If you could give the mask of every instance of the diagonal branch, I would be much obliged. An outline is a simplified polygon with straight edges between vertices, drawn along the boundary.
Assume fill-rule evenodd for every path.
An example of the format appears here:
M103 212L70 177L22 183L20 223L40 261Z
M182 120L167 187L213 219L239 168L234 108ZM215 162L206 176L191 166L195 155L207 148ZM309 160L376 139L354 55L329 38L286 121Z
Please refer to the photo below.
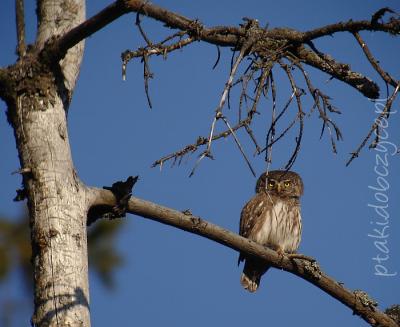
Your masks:
M45 55L53 61L59 61L65 56L68 50L83 40L92 35L106 26L123 15L129 12L122 1L116 1L102 10L98 13L77 26L59 38L51 40L49 44L44 49L42 55Z
M168 27L182 30L191 31L194 35L198 34L199 39L211 43L219 45L231 46L237 44L238 38L241 34L240 29L231 27L219 27L212 29L199 28L199 23L195 20L191 20L185 17L148 2L139 0L118 0L81 24L72 29L60 38L55 40L49 45L45 51L52 59L56 61L62 59L65 55L68 49L71 48L80 42L103 28L121 16L130 12L137 12L162 22Z
M364 292L358 290L352 291L344 287L343 284L338 282L320 270L319 266L315 261L311 261L305 256L300 255L294 258L284 257L273 251L245 238L211 223L186 211L182 212L147 201L131 197L128 203L128 212L132 214L137 215L157 221L209 239L240 252L257 257L266 261L270 265L294 274L316 286L351 309L355 315L356 314L373 326L377 326L398 327L398 325L387 315L376 308L376 303ZM92 206L115 206L116 202L113 194L109 191L103 189L91 188Z
M353 33L353 34L368 60L373 67L378 73L385 82L395 87L397 86L398 82L397 82L391 77L389 73L385 72L380 66L378 62L373 56L367 45L361 37L359 33L357 32L355 33Z
M210 141L210 137L203 137L199 136L195 143L186 146L180 150L169 154L155 161L152 165L153 168L159 165L162 167L165 162L174 159L174 162L180 158L188 154L196 151L199 147L204 145L208 145ZM229 129L226 130L218 134L212 136L211 142L223 138L225 138L230 135L235 131L250 124L251 120L251 117L247 117L247 118L241 121L237 124Z
M379 128L381 127L383 119L388 119L390 115L392 105L397 96L400 89L400 82L394 90L392 94L387 100L384 108L377 118L376 118L369 131L367 135L355 151L351 153L351 158L347 161L346 166L349 166L352 161L359 156L359 154L366 144L371 137L373 132L377 133L376 134L376 138L371 145L370 148L375 148L379 144L380 140Z
M295 56L303 62L320 70L329 74L333 77L342 81L355 88L364 95L369 98L375 99L379 97L379 88L377 84L367 77L357 72L352 71L349 65L338 62L328 55L324 55L323 58L318 54L310 50L303 46L299 46L294 52Z

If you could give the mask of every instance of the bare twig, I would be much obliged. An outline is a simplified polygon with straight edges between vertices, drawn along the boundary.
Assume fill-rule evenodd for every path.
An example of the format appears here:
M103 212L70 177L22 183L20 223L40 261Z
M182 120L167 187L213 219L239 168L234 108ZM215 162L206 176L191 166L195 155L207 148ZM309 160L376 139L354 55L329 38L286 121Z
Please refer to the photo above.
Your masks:
M288 132L295 124L297 120L298 117L296 116L279 135L277 138L274 138L270 137L270 141L265 148L260 151L263 152L271 148L272 150L272 146L285 136ZM266 162L272 162L272 159L268 159L270 160ZM271 158L270 156L269 158Z
M198 137L197 141L194 143L186 146L182 149L175 152L167 155L155 161L152 165L153 168L164 163L169 160L182 157L190 153L194 153L199 147L205 145L209 143L209 138L202 137ZM212 137L212 141L227 137L231 134L232 131L228 129ZM247 118L234 126L232 130L235 131L243 127L249 123L251 119Z
M257 83L255 92L255 96L252 107L249 113L249 115L254 115L257 111L258 104L261 96L265 87L265 83L270 75L271 74L271 70L274 63L273 64L273 61L268 63L266 67L261 69L261 75Z
M372 15L371 19L371 23L373 24L377 24L380 19L382 19L385 14L386 13L388 12L394 14L396 13L391 9L387 7L385 7L380 9Z
M209 136L207 140L207 147L205 151L200 155L198 160L196 162L194 167L189 175L189 177L192 177L194 175L195 171L200 163L202 159L203 159L206 157L213 159L213 157L211 154L211 146L213 139L215 125L218 119L222 117L221 116L220 112L217 112L215 116L211 125L210 132Z
M194 174L202 159L205 159L203 158L208 157L212 159L213 158L209 152L205 151L199 156L199 157L194 166L190 174L189 173L189 177L192 177Z
M216 113L221 112L226 101L227 97L228 94L232 86L233 82L235 76L240 63L243 59L245 54L248 50L251 45L247 44L242 47L242 48L232 67L227 83L226 83L220 99L220 101L216 109Z
M140 29L142 35L145 39L148 44L145 48L141 48L135 51L130 51L128 50L122 53L121 57L122 59L122 76L123 80L126 80L126 67L128 62L133 58L138 57L142 58L144 73L144 80L145 92L150 109L152 106L151 100L149 94L149 79L154 77L150 70L149 63L149 57L154 54L158 55L162 55L166 58L167 53L171 52L177 49L179 49L193 42L196 39L193 37L189 37L185 39L181 39L177 42L169 45L165 45L165 43L177 37L181 38L187 32L182 32L176 33L168 37L162 41L158 43L153 45L151 41L147 37L140 25L140 19L137 19L137 23Z
M153 75L150 70L148 60L149 60L147 55L144 55L143 58L143 74L144 78L145 92L150 109L152 108L152 105L151 100L149 94L149 90L148 83L149 79L153 78Z
M275 142L275 132L276 132L275 128L277 120L276 115L276 89L273 74L271 70L269 77L269 79L271 87L272 103L271 118L271 124L266 137L266 150L265 161L267 165L266 170L268 172L270 168L270 166L272 162L272 153L273 149L272 147ZM282 114L285 112L291 101L291 99L288 103L287 107L282 110ZM266 95L268 90L265 91ZM267 86L268 88L268 83Z
M176 33L173 35L168 37L159 43L139 49L135 51L126 50L126 51L122 53L121 58L122 56L122 61L126 64L132 59L138 57L157 55L161 55L165 58L167 54L176 50L181 49L186 46L194 42L196 38L192 37L188 37L184 39L180 39L178 42L168 45L164 44L172 38L181 37L187 33L180 33Z
M248 104L248 100L247 89L250 78L246 75L243 76L237 81L239 82L240 80L241 86L241 92L239 97L238 114L238 121L241 121L242 119L242 114L243 100L246 104L246 108Z
M256 174L250 162L245 154L245 153L235 133L229 123L226 117L222 116L221 118L224 122L228 128L234 138L235 142L237 145L248 166L252 173L255 178L256 176ZM249 127L247 126L246 126L247 128Z
M255 152L255 154L260 154L261 152L261 148L258 143L256 138L252 130L249 126L250 125L245 125L245 129L246 131L250 137L256 149Z
M295 92L293 92L289 98L285 105L278 115L275 118L275 113L276 109L274 105L272 111L272 118L270 127L267 133L267 137L266 138L267 142L266 146L262 151L262 152L267 151L266 161L267 163L272 161L271 156L268 152L268 151L272 151L272 146L276 143L283 137L285 136L288 131L292 128L295 123L297 119L297 117L289 124L279 136L275 139L276 130L275 129L278 122L283 116L286 112L293 100L295 96Z
M146 2L143 2L142 9L137 11L136 17L136 21L135 23L137 26L141 35L147 44L147 46L151 47L152 45L152 43L147 36L144 31L141 25L141 23L140 14L144 7L148 1L144 1Z
M26 52L25 33L25 28L24 7L24 0L15 0L16 13L16 17L17 39L17 54L19 58L23 57L24 56Z
M299 122L299 130L298 135L295 140L296 144L295 148L289 160L285 166L285 169L288 170L292 167L297 157L300 150L303 133L304 127L304 112L302 108L301 96L305 94L304 90L301 89L296 86L294 78L292 74L289 66L280 62L281 67L283 68L287 75L292 88L294 94L296 98L297 106L298 111L297 118Z
M122 76L123 80L126 80L126 67L128 62L133 58L138 57L142 58L144 73L144 80L145 92L150 109L152 106L151 100L149 94L149 79L154 77L150 70L149 63L149 57L154 54L161 55L165 58L168 53L181 48L195 41L195 37L189 37L185 39L181 39L176 43L164 45L168 42L178 37L181 38L187 33L185 32L179 32L167 37L167 38L157 44L153 44L148 38L145 33L140 24L140 19L137 15L137 24L140 30L143 37L146 41L148 45L144 48L141 48L135 51L131 51L127 50L121 54L122 62Z
M220 48L217 44L216 49L217 47L217 58L215 63L212 68L214 70L217 66L220 60L221 50L220 52Z
M385 82L393 86L394 87L396 87L399 82L394 80L390 75L381 68L378 62L373 56L367 45L361 37L359 33L355 32L353 34L368 60L373 67L378 73Z
M339 128L333 120L327 115L327 111L335 113L340 114L340 112L330 104L330 98L319 90L314 87L307 73L300 63L296 61L293 61L293 64L301 71L306 82L307 87L314 100L314 104L310 111L310 115L316 107L320 115L319 118L321 118L323 122L321 130L320 138L322 138L325 128L327 126L330 136L331 144L333 153L337 153L336 144L333 136L332 127L335 131L336 140L341 140L342 136L341 132ZM322 101L322 106L321 108L320 98Z
M255 176L255 173L242 148L233 130L227 121L222 114L222 110L226 101L228 95L233 83L234 78L236 74L238 68L245 55L249 50L253 44L250 42L246 42L242 47L237 58L236 58L230 72L227 83L226 83L219 103L215 111L215 116L212 122L208 139L207 149L201 154L190 174L189 177L193 176L194 173L203 158L212 156L211 155L211 145L213 140L215 125L218 119L223 119L229 130L234 137L235 141L238 146L248 165L253 175Z
M361 150L363 149L370 138L373 132L377 130L381 124L382 119L387 118L390 114L391 107L399 91L400 87L400 83L399 83L394 90L392 94L389 99L388 99L384 108L377 118L376 118L369 131L367 135L356 150L355 151L351 153L351 158L347 161L346 166L350 165L350 164L354 159L358 157ZM374 144L375 142L375 147L379 142L380 140L378 135L377 133L378 140L375 139Z

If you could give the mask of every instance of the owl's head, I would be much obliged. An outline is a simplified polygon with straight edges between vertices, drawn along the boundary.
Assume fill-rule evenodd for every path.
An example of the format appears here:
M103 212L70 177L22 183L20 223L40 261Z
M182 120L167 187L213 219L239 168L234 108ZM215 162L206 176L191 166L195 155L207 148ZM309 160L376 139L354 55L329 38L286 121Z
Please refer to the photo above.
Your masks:
M272 194L282 197L300 197L303 193L304 188L303 183L301 177L297 173L290 171L278 170L266 172L261 175L257 181L256 188L256 193L262 192L266 192Z

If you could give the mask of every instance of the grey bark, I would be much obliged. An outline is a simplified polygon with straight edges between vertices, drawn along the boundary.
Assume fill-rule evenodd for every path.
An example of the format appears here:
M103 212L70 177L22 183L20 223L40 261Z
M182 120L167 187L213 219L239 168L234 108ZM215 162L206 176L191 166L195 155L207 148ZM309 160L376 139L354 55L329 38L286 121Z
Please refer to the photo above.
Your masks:
M48 39L63 34L80 23L85 19L85 0L38 0L38 32L35 44L9 71L9 88L6 99L8 106L8 118L14 130L20 161L24 187L29 206L33 256L34 280L34 314L32 320L33 326L90 326L86 223L88 206L86 189L77 176L73 166L67 128L67 111L78 74L83 52L83 43L78 44L69 50L67 54L59 64L46 61L46 57L34 56L46 47Z
M49 39L59 35L63 35L74 27L83 22L86 16L85 5L85 0L38 0L38 28L36 42L37 49L42 49L45 44ZM84 40L68 50L67 55L59 62L63 73L65 86L69 93L69 101L75 86L76 80L79 73L80 65L82 60L84 47Z

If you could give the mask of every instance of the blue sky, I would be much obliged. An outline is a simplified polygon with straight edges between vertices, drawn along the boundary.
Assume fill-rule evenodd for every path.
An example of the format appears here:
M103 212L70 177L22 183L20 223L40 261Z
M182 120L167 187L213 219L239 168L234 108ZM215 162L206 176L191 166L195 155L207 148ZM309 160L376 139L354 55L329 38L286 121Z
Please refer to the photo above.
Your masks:
M149 168L153 161L194 141L198 136L207 134L228 73L231 52L222 48L219 66L212 70L217 51L213 45L197 43L170 55L166 61L159 57L150 59L154 78L149 84L154 109L149 111L143 89L142 67L137 59L128 65L127 80L122 82L120 55L125 49L134 49L144 44L134 25L135 15L126 15L88 39L80 77L69 112L69 132L74 161L79 175L86 184L98 186L109 185L130 175L140 175L140 180L135 187L135 196L180 210L188 209L207 220L237 232L241 208L254 192L255 181L231 137L213 144L214 161L204 160L192 178L187 178L198 156L186 157L180 167ZM263 278L260 290L254 294L247 293L240 286L239 279L242 267L236 267L237 253L210 241L130 214L118 241L118 247L125 257L125 266L116 272L117 288L111 292L105 289L94 274L90 279L92 326L114 325L169 326L237 326L256 324L286 325L367 326L346 307L310 284L290 274L272 269ZM366 290L384 308L399 301L400 255L400 201L399 155L391 155L394 147L387 142L386 153L367 149L348 168L344 167L350 152L356 148L377 116L374 105L353 89L309 68L314 83L333 98L332 103L342 111L342 115L334 117L341 128L344 138L338 145L338 155L332 154L328 137L319 141L320 121L315 113L306 120L302 149L293 169L302 175L306 191L302 199L303 236L299 251L316 258L324 271L350 288ZM197 18L206 25L236 25L242 22L242 17L252 17L271 27L289 27L305 30L347 19L368 19L379 7L388 6L400 12L398 3L391 1L379 3L375 1L278 1L153 1L157 4L192 18ZM12 131L5 118L5 104L0 102L0 197L0 214L16 219L23 210L21 205L11 201L20 185L20 176L9 174L19 168ZM344 34L316 41L317 47L379 82L384 96L385 87L364 58L352 35ZM400 43L396 38L378 33L363 33L365 40L384 68L398 78ZM15 32L13 1L3 1L0 5L0 65L11 64L15 59ZM377 190L382 165L376 155L387 159L387 190L380 192L386 195L389 215L385 231L388 253L384 253L374 245L376 231L382 220L373 208L382 197ZM294 133L274 148L273 168L282 168L293 149ZM395 101L394 112L386 129L389 143L400 144L400 101ZM8 284L0 286L0 301L11 295L28 304L17 273ZM266 168L263 156L253 157L254 148L246 135L239 131L238 135L258 175ZM270 117L271 103L264 102L254 128L262 143ZM160 40L170 32L159 23L144 18L143 25L152 40ZM376 255L387 256L384 266L397 276L383 277L375 275ZM34 6L27 2L28 41L33 41L35 32ZM88 17L97 12L110 2L92 0L87 3ZM283 107L289 88L277 72L277 81L281 83L278 106ZM230 111L225 107L226 115L234 121L237 107L235 102ZM20 319L28 326L30 312L28 308Z

